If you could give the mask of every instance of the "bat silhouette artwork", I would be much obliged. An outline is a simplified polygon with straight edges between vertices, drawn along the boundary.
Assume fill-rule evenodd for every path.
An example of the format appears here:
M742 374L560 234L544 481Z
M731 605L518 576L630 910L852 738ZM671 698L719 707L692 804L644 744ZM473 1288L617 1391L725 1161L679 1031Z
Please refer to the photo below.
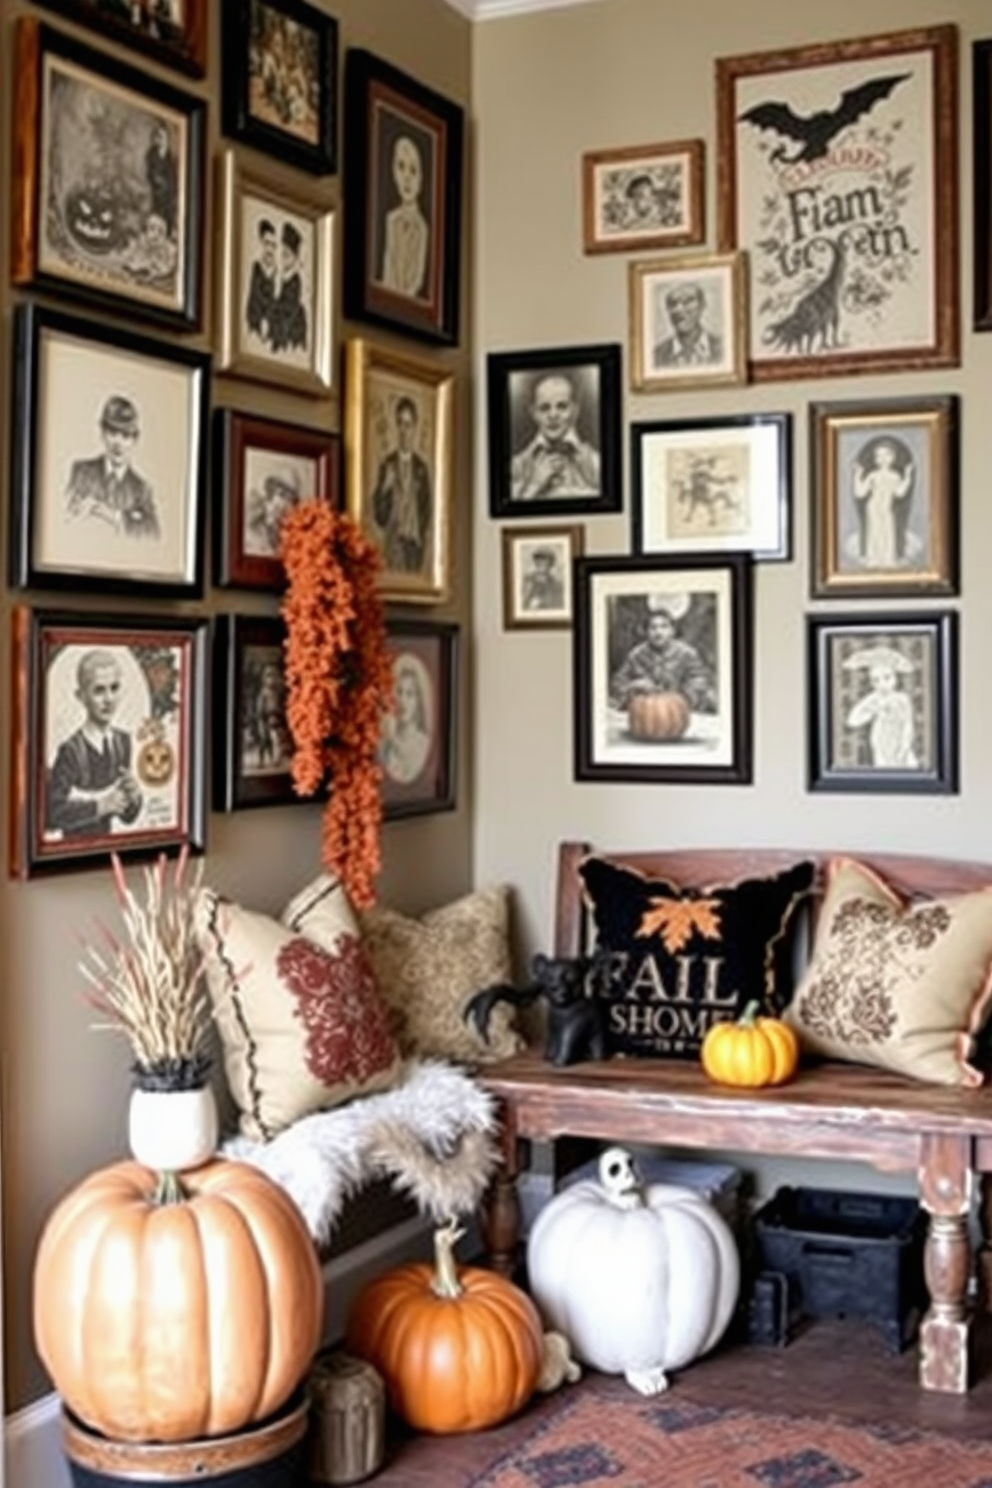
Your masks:
M776 147L769 157L772 162L790 164L815 161L826 155L832 141L845 128L864 116L879 102L888 97L897 86L908 78L909 73L875 78L845 91L836 107L807 115L796 114L788 104L780 101L768 101L755 105L739 116L740 121L749 123L760 129L770 129L789 140L799 141L799 148L790 155L784 143Z

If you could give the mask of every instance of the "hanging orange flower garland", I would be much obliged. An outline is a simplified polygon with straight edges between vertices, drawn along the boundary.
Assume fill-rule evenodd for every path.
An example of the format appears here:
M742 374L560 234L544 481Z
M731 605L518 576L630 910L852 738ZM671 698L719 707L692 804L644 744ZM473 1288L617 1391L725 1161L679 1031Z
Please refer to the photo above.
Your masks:
M381 558L350 516L339 514L324 500L310 500L289 511L281 527L281 550L289 586L281 608L287 629L286 644L287 721L294 745L292 776L297 794L310 795L327 779L332 785L322 824L321 858L326 869L340 879L353 904L364 909L375 902L374 882L380 868L381 780L378 751L383 713L392 706L392 666L387 648L384 610L375 586Z

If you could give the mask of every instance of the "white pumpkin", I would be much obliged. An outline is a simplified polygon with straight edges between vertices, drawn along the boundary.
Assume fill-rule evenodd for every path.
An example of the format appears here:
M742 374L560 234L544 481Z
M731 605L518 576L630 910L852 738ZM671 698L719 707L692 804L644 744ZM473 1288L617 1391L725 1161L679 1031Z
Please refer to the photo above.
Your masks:
M738 1250L730 1227L705 1199L687 1187L663 1184L642 1186L629 1153L612 1147L599 1160L600 1181L580 1181L553 1198L538 1215L528 1240L527 1260L531 1292L548 1326L566 1335L577 1358L605 1373L622 1374L640 1393L653 1394L667 1388L666 1370L679 1369L710 1349L724 1333L736 1305L740 1275Z

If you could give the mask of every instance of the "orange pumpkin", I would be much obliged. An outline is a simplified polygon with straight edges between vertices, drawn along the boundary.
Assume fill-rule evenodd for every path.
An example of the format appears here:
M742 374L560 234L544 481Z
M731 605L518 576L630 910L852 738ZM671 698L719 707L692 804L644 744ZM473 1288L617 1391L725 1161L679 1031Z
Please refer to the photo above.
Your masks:
M34 1269L34 1331L37 1350L63 1400L88 1426L120 1440L173 1442L235 1431L272 1413L287 1400L308 1369L320 1339L323 1299L320 1269L304 1220L290 1197L264 1174L244 1163L216 1160L182 1174L182 1183L130 1161L95 1172L69 1193L52 1212L42 1235Z
M633 693L628 700L628 725L631 735L637 738L653 740L679 739L686 731L690 722L690 711L687 701L680 693L672 692Z
M349 1349L373 1364L384 1378L392 1409L416 1429L442 1434L472 1431L498 1424L523 1407L535 1390L542 1361L542 1324L534 1304L517 1286L494 1272L476 1267L455 1268L452 1245L462 1232L451 1225L435 1232L435 1264L410 1263L372 1280L360 1291L351 1308L346 1331Z
M708 1030L701 1047L700 1056L706 1074L715 1082L742 1087L758 1087L783 1084L795 1073L799 1060L799 1041L793 1029L777 1018L757 1016L759 1003L751 1001L738 1021L717 1023Z

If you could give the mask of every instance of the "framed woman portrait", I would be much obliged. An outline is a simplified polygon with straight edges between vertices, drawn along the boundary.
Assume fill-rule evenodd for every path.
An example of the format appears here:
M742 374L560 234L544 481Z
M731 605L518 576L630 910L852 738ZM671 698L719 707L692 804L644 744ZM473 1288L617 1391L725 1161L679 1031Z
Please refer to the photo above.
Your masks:
M223 133L292 166L318 175L334 173L337 161L338 23L324 11L304 0L223 0L222 117Z
M698 139L587 152L583 157L583 198L584 252L595 253L686 247L704 242L704 142Z
M584 552L584 527L577 525L504 527L502 534L503 620L504 629L539 630L571 628L573 614L573 560Z
M810 408L810 445L812 457L812 596L819 598L957 594L958 590L958 403L955 395L865 403L813 403Z
M459 330L462 194L463 108L367 51L351 48L346 55L344 189L346 201L343 292L345 316L397 329L426 341L457 345Z
M393 708L384 718L380 753L384 814L387 820L453 809L455 805L456 677L458 626L428 622L389 622L387 642L393 665Z
M957 614L950 611L884 615L808 616L809 790L886 793L957 793L958 784Z
M293 745L286 717L286 691L284 657L285 625L275 616L221 614L215 621L213 678L214 808L224 812L269 805L293 804L318 798L299 796L294 789L291 772Z
M205 102L89 47L33 18L21 16L16 23L14 79L14 169L11 220L11 276L13 284L82 299L189 332L200 327L202 211Z
M182 847L203 850L205 827L205 721L207 620L192 617L92 616L85 613L54 613L16 606L12 616L15 665L11 831L13 875L26 878L49 870L93 866L113 851L124 857L150 856Z
M638 392L742 383L747 379L746 311L746 286L743 255L737 254L692 256L636 262L629 266L628 281L631 353L630 384Z

